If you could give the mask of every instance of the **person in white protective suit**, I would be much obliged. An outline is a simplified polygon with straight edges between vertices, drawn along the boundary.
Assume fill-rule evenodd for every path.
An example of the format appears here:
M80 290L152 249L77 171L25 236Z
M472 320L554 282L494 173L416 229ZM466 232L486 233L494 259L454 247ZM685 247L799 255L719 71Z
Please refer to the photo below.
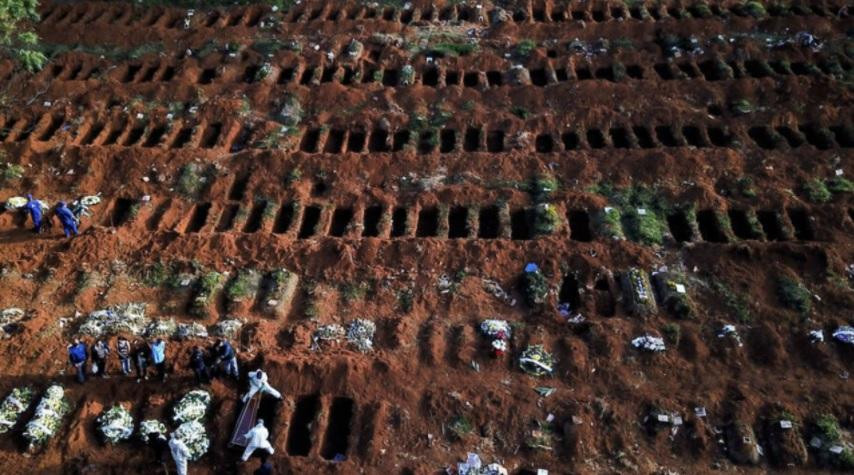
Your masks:
M274 452L274 449L269 442L269 430L264 426L264 422L262 419L258 419L256 426L246 432L244 436L247 440L247 445L241 459L245 463L257 449L261 449L267 451L271 456Z
M282 399L281 393L269 385L267 374L260 369L249 374L249 391L243 396L242 401L245 403L251 399L254 395L260 391L262 394L266 393L277 399Z
M176 465L176 470L178 475L187 475L187 470L188 460L190 456L190 453L189 449L184 442L178 439L173 436L169 442L169 447L174 461Z

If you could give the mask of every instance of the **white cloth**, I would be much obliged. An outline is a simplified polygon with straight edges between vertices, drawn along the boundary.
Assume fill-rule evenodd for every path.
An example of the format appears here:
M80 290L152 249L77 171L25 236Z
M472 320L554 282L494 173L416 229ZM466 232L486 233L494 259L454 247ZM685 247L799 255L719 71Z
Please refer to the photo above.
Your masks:
M183 441L173 437L169 442L169 447L174 461L176 465L176 470L178 475L187 475L187 471L188 459L190 455L189 449Z
M259 422L255 427L245 433L245 436L248 442L247 446L243 454L242 459L244 462L248 460L256 449L266 450L271 455L275 452L268 439L269 435L269 431L264 427L263 422Z
M265 372L258 370L260 371L251 372L249 380L250 387L248 392L242 399L244 403L250 400L258 392L270 394L272 396L277 399L281 399L281 393L268 384L268 378ZM259 372L261 376L257 376Z

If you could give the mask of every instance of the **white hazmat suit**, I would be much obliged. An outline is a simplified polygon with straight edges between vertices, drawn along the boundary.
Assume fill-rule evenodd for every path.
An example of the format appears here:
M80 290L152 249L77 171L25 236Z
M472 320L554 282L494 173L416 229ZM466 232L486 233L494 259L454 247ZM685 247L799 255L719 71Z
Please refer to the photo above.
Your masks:
M249 378L249 391L243 396L242 401L245 403L251 399L258 392L270 394L272 396L277 399L281 399L282 397L278 391L269 385L266 373L259 369L259 370L250 373Z
M274 452L274 449L268 441L269 432L265 426L263 420L259 419L255 427L246 432L244 436L247 440L247 445L242 457L242 461L247 461L251 456L255 450L260 449L267 451L271 456Z
M184 442L174 437L172 437L169 442L169 447L174 461L176 465L177 475L187 475L187 470L188 460L190 456L190 452L189 449Z

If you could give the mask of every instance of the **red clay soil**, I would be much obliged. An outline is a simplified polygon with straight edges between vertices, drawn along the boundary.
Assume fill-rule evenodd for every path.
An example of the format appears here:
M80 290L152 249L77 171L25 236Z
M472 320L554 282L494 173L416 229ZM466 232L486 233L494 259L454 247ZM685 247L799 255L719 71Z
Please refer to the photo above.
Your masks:
M3 179L0 199L31 193L51 203L100 192L103 199L72 240L63 239L58 225L36 237L18 211L0 213L1 308L24 307L28 316L0 345L0 398L19 385L65 384L74 408L48 446L35 455L23 451L23 421L0 439L0 465L16 473L151 473L160 469L151 450L135 441L107 447L98 439L94 420L106 406L126 402L135 417L169 419L172 404L195 385L188 364L189 349L205 340L168 341L170 376L166 383L121 377L113 359L110 379L75 384L65 348L88 312L127 302L147 302L147 316L211 325L234 314L247 322L235 340L242 372L262 366L286 400L264 403L277 473L437 473L477 451L486 463L498 461L514 473L695 473L835 470L825 451L809 447L819 415L838 419L846 451L854 440L854 398L850 378L854 348L830 337L839 326L854 324L854 199L849 188L817 200L805 185L853 175L851 16L835 2L810 2L795 12L752 18L734 2L713 2L709 18L690 18L678 4L649 7L650 18L635 19L635 4L588 2L424 2L373 4L310 1L275 11L262 5L195 10L117 2L46 2L36 30L55 53L42 71L31 75L3 62L2 160L23 167L23 177ZM265 275L283 267L300 278L287 316L263 313L263 291L236 305L219 289L201 320L188 312L192 291L150 279L153 269L190 275L255 269ZM189 468L194 473L251 473L258 463L239 464L240 451L227 447L247 381L213 381L209 453ZM621 278L630 268L677 271L692 301L693 318L679 319L662 306L646 318L634 314ZM660 243L644 242L627 227L627 239L611 239L598 220L604 207L649 208L662 222ZM317 327L358 318L377 323L373 352L360 353L346 343L312 345ZM544 174L554 176L560 187L545 198L557 211L559 223L552 234L533 237L530 213L539 198L529 185ZM506 356L493 360L477 326L486 318L508 319L514 328ZM545 304L530 307L518 285L528 262L539 264L550 286ZM553 375L537 378L519 370L520 352L539 343L557 358ZM804 285L809 310L792 309L778 290L783 279ZM655 355L637 350L629 341L646 333L666 336L667 350ZM543 426L553 437L551 449L530 448L531 433ZM478 45L460 57L435 53L448 43ZM584 320L571 324L557 309L566 301ZM735 324L743 344L718 336L725 324ZM660 413L680 415L682 426L653 422ZM346 55L353 39L365 47L355 58ZM811 344L808 332L823 329L825 342ZM795 422L789 433L776 427L781 417ZM489 290L486 280L497 282L509 298ZM749 460L754 442L764 449L758 460ZM636 200L619 201L633 188ZM536 387L556 389L544 398Z

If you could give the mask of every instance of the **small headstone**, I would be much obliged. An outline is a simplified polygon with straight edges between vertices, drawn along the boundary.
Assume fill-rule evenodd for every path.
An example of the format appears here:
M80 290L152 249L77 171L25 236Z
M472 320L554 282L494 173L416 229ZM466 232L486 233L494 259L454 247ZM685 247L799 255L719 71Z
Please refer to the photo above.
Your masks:
M657 420L660 422L666 423L670 421L670 419L668 415L664 414L660 414L657 416Z
M780 423L780 427L783 429L791 429L793 426L792 422L788 420L781 420Z
M686 293L686 289L684 285L682 284L675 284L675 289L678 293L682 294Z
M637 208L637 213L642 216L647 214L647 210L644 208Z
M707 413L705 407L699 406L701 407L695 407L694 412L697 417L706 417Z
M841 445L832 445L828 450L833 454L838 455L842 453L844 449L845 448Z
M813 437L808 444L812 447L817 449L821 447L822 446L822 442L821 438L817 437Z

